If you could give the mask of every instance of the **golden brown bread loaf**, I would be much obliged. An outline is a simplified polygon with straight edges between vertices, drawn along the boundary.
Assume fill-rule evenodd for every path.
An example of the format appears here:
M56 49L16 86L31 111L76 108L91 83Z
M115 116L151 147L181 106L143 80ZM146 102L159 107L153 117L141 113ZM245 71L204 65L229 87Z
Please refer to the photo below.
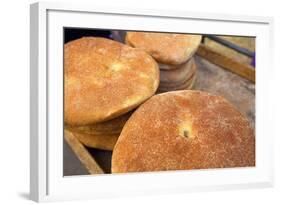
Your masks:
M115 118L133 109L150 97L155 93L159 83L159 71L158 66L152 57L143 51L128 46L105 38L87 37L72 41L64 45L64 100L65 120L66 124L73 125L86 125L101 122Z
M190 60L180 66L176 69L170 70L161 70L161 67L160 70L160 83L161 85L170 84L176 84L178 85L183 83L187 81L187 79L190 79L192 75L196 72L196 66L194 58L191 58Z
M112 173L139 172L151 171L180 170L234 167L238 167L255 166L255 139L253 131L247 119L224 98L199 91L174 91L156 95L151 98L139 107L130 118L125 125L113 150L112 163Z
M187 90L192 89L193 86L196 80L196 75L194 75L192 76L184 82L180 84L164 84L162 85L161 83L158 90L161 91L166 91L164 92L172 91L183 90Z
M65 129L67 130L73 134L80 142L88 147L105 150L109 150L109 151L113 150L120 133L118 134L101 134L103 135L95 134L90 134L75 132Z
M158 63L160 63L172 65L176 65L181 64L188 60L196 51L201 41L201 35L174 34L170 33L164 33L142 32L127 32L125 40L126 44L130 45L130 46L142 49L149 53ZM169 67L172 69L174 67Z
M77 133L94 135L113 134L117 134L119 135L121 133L122 129L126 122L128 120L132 113L132 111L118 117L107 121L94 124L87 125L81 126L77 126L65 125L65 127L69 130Z

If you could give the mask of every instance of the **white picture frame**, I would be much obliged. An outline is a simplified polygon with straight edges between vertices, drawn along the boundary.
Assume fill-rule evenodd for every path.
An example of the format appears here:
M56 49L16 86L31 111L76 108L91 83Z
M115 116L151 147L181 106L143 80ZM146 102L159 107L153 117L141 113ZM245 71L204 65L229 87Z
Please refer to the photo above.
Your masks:
M273 19L268 17L259 17L204 13L147 10L116 8L98 8L94 5L66 3L51 3L44 2L31 4L30 23L30 49L31 79L30 88L31 92L30 101L31 112L30 143L30 198L35 201L69 200L76 199L92 199L100 197L107 197L152 194L229 189L260 187L268 187L273 186L273 132L270 128L271 113L267 112L264 108L270 105L267 95L270 85L270 76L268 70L273 68L272 64L273 36ZM256 36L256 153L256 166L252 168L243 168L180 171L172 172L142 173L113 175L81 176L75 177L63 177L62 171L63 161L63 86L63 27L78 27L93 28L162 31L235 35Z

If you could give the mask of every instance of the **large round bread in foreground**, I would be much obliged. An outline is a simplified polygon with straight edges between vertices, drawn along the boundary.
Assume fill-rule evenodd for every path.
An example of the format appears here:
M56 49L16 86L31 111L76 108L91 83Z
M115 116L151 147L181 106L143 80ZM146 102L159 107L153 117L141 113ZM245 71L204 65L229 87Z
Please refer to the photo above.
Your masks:
M188 60L196 51L201 41L201 35L174 34L168 33L139 32L127 32L126 38L125 40L127 44L133 47L139 48L144 50L150 54L156 61L160 63L172 65L176 65L181 64Z
M145 52L111 40L103 38L87 37L65 43L64 50L64 75L65 73L64 95L65 122L70 125L85 125L92 124L112 119L121 115L133 109L154 94L159 84L159 69L157 64L153 58Z
M224 98L199 91L174 91L156 95L151 98L139 107L127 122L124 127L114 148L112 159L112 173L156 171L175 170L203 169L212 168L239 167L255 166L255 140L252 128L246 118L227 101Z

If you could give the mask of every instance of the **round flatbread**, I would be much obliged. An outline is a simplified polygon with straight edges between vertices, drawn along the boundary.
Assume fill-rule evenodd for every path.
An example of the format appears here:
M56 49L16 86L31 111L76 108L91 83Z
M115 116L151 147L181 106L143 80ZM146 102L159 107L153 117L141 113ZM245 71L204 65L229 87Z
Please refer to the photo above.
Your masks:
M98 135L118 134L119 135L121 133L122 129L126 122L128 120L132 113L132 111L115 118L107 121L94 124L87 125L81 126L77 126L65 125L66 128L71 131L83 134Z
M149 53L158 63L166 64L171 65L178 65L183 63L190 59L196 51L200 44L201 40L201 35L176 34L168 33L144 32L127 32L125 40L126 44L130 45L130 46L142 49Z
M77 132L74 132L67 129L70 132L83 144L88 147L98 149L105 150L109 150L109 151L113 150L114 147L120 134L115 134L99 135L85 134Z
M185 91L187 90L163 93L152 97L138 108L127 122L122 131L113 151L112 162L112 173L140 172L153 171L178 170L203 169L214 168L239 167L255 166L255 140L254 133L247 119L232 105L222 97L199 91Z
M183 90L187 90L192 88L196 80L196 75L191 76L186 82L185 82L179 85L168 85L170 86L164 85L160 85L158 89L158 90L167 92L170 91Z
M188 80L186 79L190 79L192 75L196 72L197 67L193 58L192 58L185 64L184 64L178 68L173 70L161 70L161 67L160 70L160 85L168 85L172 84L177 85L182 84Z
M64 45L64 117L66 124L73 125L85 125L92 124L109 120L119 116L135 108L155 93L159 83L159 69L157 64L153 58L145 52L111 40L103 38L89 37L79 39L69 42Z

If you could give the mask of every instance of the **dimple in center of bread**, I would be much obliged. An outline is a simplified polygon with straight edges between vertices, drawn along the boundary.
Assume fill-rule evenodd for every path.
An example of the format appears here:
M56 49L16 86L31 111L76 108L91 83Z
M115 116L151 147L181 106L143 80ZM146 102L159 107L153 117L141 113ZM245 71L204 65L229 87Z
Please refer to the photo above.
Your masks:
M184 137L188 138L189 132L188 134L188 130L184 130L183 134L184 132Z
M192 129L190 123L185 123L187 122L180 124L178 130L180 136L188 139L189 138L193 138L194 136L192 134Z

